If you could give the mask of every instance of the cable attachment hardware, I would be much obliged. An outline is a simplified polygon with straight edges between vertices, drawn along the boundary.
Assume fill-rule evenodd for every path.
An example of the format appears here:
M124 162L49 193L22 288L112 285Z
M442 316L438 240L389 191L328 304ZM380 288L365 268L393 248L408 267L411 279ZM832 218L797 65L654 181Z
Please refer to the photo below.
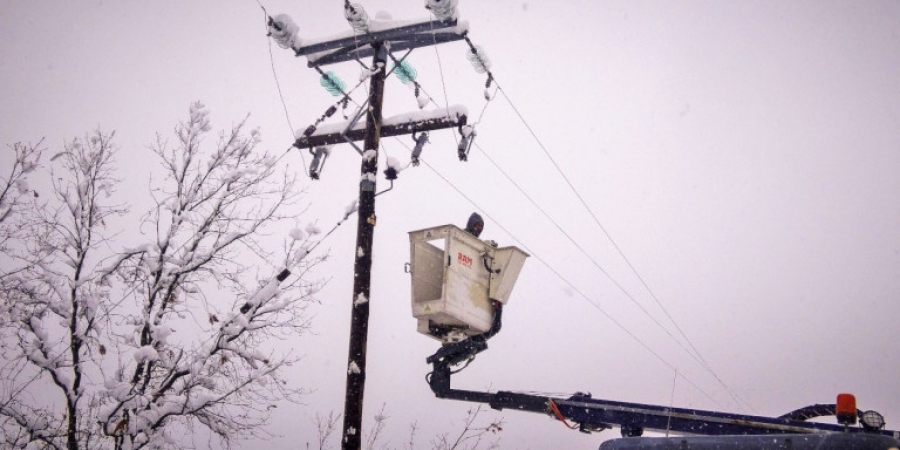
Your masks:
M414 91L417 102L419 109L424 109L428 104L431 100L431 98L421 90L421 87L418 82L415 82L415 89Z
M323 115L318 118L315 123L307 127L303 133L304 136L308 137L315 133L317 126L323 122L327 118L331 117L337 110L336 105L331 105L323 114Z
M414 166L418 166L420 163L420 157L425 143L429 142L429 135L427 132L423 132L416 136L416 131L413 130L412 137L415 142L415 146L412 152L411 157L411 164Z
M467 161L469 152L473 143L474 138L477 134L473 125L466 125L460 126L459 131L462 137L458 146L458 156L460 161Z
M375 194L377 196L389 191L393 189L393 183L398 177L399 172L403 170L403 168L398 160L394 157L388 156L386 162L386 168L383 172L386 178L390 182L390 186L389 188Z
M467 58L475 69L477 73L487 73L488 77L485 84L484 96L487 101L490 101L492 97L489 90L494 80L493 76L490 70L492 64L490 59L483 48L483 47L474 45L467 35L464 38L470 49L467 54Z
M309 168L309 175L311 179L318 180L320 177L321 172L331 151L331 146L321 146L308 149L313 156L313 159Z
M411 50L404 57L398 60L392 54L388 56L394 61L394 66L391 70L391 72L396 74L403 84L412 84L414 89L414 94L416 98L419 109L424 109L431 100L428 96L424 94L420 84L416 80L417 76L417 72L406 59Z
M492 72L488 72L488 77L485 84L484 95L485 100L488 101L492 100L492 96L490 92L490 88L492 84L493 80Z
M368 33L369 29L369 17L361 5L357 3L350 4L349 2L345 2L345 9L344 14L346 19L351 26L355 30L362 33Z
M349 116L347 112L347 108L349 107L350 98L349 96L345 96L339 103L341 104L342 108L342 114L344 118L345 119L349 119Z
M484 268L490 273L493 274L498 274L502 271L501 270L500 268L496 269L492 269L492 263L489 263L488 259L490 259L487 253L483 253L482 256Z

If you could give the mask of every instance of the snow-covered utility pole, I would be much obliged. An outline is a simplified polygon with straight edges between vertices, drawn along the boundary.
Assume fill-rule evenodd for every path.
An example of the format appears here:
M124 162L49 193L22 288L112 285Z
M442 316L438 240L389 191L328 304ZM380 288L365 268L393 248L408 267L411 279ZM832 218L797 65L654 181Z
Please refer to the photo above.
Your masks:
M362 159L358 209L358 217L353 295L344 412L344 426L342 442L342 449L359 449L361 444L361 428L365 382L370 288L374 228L376 224L375 205L375 190L377 175L377 167L385 76L386 50L383 43L374 43L375 53L372 66L378 70L370 78L369 103L369 114L367 114L364 154Z
M343 95L341 102L346 107L351 99L340 81L330 73L323 72L320 66L354 60L362 63L363 58L372 57L372 65L364 69L370 84L368 100L362 104L354 118L345 123L318 130L316 126L336 111L334 106L328 109L321 119L298 135L294 145L302 151L306 149L318 156L309 171L313 178L319 178L326 153L321 147L341 143L350 143L362 156L358 211L357 243L354 270L354 284L351 305L351 322L342 442L342 450L359 450L361 446L362 417L366 371L366 362L373 238L376 223L375 204L379 141L382 136L393 136L449 128L462 129L467 120L465 108L457 107L402 115L382 121L382 106L387 63L391 60L399 77L410 79L409 69L403 69L403 59L416 48L465 39L468 24L456 22L456 0L427 0L426 5L435 18L417 21L370 20L361 5L345 1L345 17L352 28L346 35L327 41L304 42L297 34L298 27L286 14L269 19L269 33L280 46L294 50L297 56L306 56L309 66L322 73L322 85L336 95ZM366 115L364 134L359 121L362 113ZM353 142L364 139L364 149L359 149ZM427 97L419 99L420 109L427 105ZM409 51L398 59L391 52Z

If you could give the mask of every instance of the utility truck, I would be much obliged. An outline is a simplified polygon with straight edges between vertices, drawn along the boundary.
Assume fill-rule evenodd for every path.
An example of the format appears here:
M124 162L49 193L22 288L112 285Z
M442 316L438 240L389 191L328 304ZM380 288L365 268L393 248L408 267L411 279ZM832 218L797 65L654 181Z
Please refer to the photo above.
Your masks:
M777 417L756 416L596 399L585 392L562 398L504 391L488 392L452 389L451 376L469 364L477 354L488 349L487 340L500 331L502 313L528 254L517 247L499 247L491 241L483 241L451 224L410 232L410 261L407 271L411 274L413 315L417 320L417 331L441 342L440 349L425 360L433 367L426 379L437 398L488 404L496 410L511 409L544 414L563 422L571 428L587 433L618 427L623 437L602 442L601 450L900 450L900 432L886 430L883 416L877 412L858 410L853 394L839 394L835 404L818 404L798 409ZM675 437L643 437L647 430L679 435ZM809 419L834 415L836 423L813 422Z

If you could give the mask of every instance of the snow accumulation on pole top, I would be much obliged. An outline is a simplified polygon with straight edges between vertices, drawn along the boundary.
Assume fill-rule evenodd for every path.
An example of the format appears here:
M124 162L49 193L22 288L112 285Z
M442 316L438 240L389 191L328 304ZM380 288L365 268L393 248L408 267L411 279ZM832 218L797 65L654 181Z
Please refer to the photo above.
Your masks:
M371 19L368 24L368 33L362 34L351 30L330 36L312 39L304 39L294 49L297 56L306 56L310 67L330 64L369 57L373 52L372 42L388 42L392 51L399 51L422 46L461 40L469 32L469 24L465 21L433 21L428 19L399 21Z

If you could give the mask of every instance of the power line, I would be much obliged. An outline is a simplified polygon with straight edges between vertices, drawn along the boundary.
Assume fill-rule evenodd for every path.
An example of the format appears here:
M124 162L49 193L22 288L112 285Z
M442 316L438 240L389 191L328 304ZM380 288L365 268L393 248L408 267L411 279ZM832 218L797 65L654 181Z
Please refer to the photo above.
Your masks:
M514 111L568 186L591 216L594 221L652 298L661 309L690 348L690 350L651 314L592 258L542 209L538 207L576 247L622 291L646 315L719 382L725 389L730 397L741 407L741 401L737 395L715 372L699 350L690 339L637 270L605 228L544 145L498 82L497 90L501 92ZM491 82L497 82L489 68L490 62L479 59L482 70L488 74L486 89L490 87ZM466 35L464 39L473 55L484 57L481 50ZM489 157L487 158L512 182L511 178ZM538 205L519 187L517 183L512 183L536 206ZM482 110L479 123L491 99L487 97L488 102Z
M273 76L288 125L291 132L293 135L294 129L288 111L277 73L276 71L272 49L272 40L267 37L268 49L271 69ZM271 19L263 5L257 0L256 1L264 13L264 21L268 27L268 20Z
M687 353L702 365L702 363L692 352L652 315L607 271L567 232L562 228L560 224L535 201L515 180L493 160L486 151L476 144L476 146L494 167L537 209L556 227L558 231L562 234L600 271L633 303Z
M680 326L627 257L623 251L602 224L542 142L499 83L495 79L498 89L526 128L584 208L591 216L595 223L600 229L643 286L663 312L693 352L684 349L720 383L735 403L740 406L748 404L741 400L737 395L715 372ZM656 320L652 318L646 310L638 304L634 298L623 289L627 297L639 305L640 309L643 311L681 346L685 348L671 333ZM613 282L622 289L620 285L610 277Z
M434 43L435 43L434 48L438 64L443 90L445 103L445 107L449 113L449 98L447 92L446 86L446 82L444 76L442 64L439 52L437 46L437 39L435 34L433 25L434 21L431 21L431 32ZM453 136L458 145L459 141L454 132Z
M648 317L688 354L693 358L717 380L726 390L733 399L740 405L735 393L719 378L702 356L699 351L677 324L646 283L590 209L546 148L499 84L498 82L496 91L500 91L508 102L573 192L594 219L597 224L641 282L677 329L688 343L693 352L689 349L666 327L651 314L619 283L607 272L579 245L542 209L489 157L488 158L526 197L553 222L556 227L609 279ZM435 46L446 105L449 109L447 90L440 57L437 47ZM491 82L497 82L492 73L485 64L484 69L488 75L487 90ZM479 116L478 122L480 122L492 98L486 98L486 102ZM472 52L477 54L477 49L466 35L465 40ZM432 29L432 38L436 39L433 28Z
M558 271L520 240L498 221L494 218L450 181L424 160L420 158L421 162L474 207L481 212L501 229L511 237L529 253L549 270L560 280L569 287L615 325L624 332L643 348L649 352L661 362L674 371L678 370L675 366L655 351L635 334L614 318L594 301L589 298L586 294L576 287ZM721 408L723 406L689 378L682 374L682 378L698 391L711 401Z

